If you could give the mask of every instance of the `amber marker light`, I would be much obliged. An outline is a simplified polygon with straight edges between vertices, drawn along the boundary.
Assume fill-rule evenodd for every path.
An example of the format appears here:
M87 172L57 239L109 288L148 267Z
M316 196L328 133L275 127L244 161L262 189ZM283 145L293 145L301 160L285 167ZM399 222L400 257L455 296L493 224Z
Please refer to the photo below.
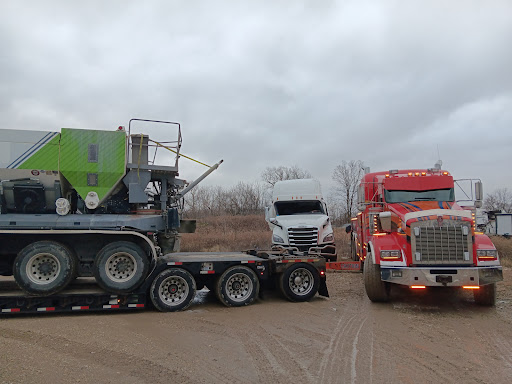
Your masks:
M413 285L409 287L412 289L424 289L427 287L423 285Z
M461 288L471 290L476 290L480 289L480 286L464 286Z

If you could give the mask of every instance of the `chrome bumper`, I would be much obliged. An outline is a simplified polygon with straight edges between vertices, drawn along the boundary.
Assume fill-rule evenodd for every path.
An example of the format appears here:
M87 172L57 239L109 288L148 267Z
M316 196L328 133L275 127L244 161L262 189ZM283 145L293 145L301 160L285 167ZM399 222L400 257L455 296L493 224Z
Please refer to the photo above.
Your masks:
M404 285L445 286L463 286L476 285L480 286L495 283L503 280L502 266L493 266L491 267L470 267L466 268L456 267L415 267L411 268L395 267L381 267L381 280L387 282Z

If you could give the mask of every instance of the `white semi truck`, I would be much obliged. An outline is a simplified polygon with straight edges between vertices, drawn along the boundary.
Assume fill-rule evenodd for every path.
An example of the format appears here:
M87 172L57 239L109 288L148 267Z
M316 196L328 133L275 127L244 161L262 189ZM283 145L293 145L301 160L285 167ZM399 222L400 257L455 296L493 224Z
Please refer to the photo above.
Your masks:
M272 242L273 248L281 248L297 252L318 253L329 261L336 261L337 257L333 231L326 204L323 197L320 184L317 180L309 179L277 181L272 190L272 203L270 207L266 207L265 217L273 233Z

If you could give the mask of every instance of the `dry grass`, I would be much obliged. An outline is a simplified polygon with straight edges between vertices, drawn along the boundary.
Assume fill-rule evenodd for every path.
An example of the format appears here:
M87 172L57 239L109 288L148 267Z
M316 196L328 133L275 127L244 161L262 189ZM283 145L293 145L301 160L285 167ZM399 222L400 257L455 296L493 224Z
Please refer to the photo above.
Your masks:
M503 237L499 236L492 236L491 239L499 253L501 263L503 266L512 267L512 238L507 239Z
M251 215L247 216L227 216L211 217L197 220L197 229L195 234L182 234L181 250L187 252L216 252L241 251L249 249L269 249L271 245L271 232L262 215ZM503 266L512 267L512 239L508 239L498 236L493 236L491 239L498 250L500 257ZM350 239L343 229L335 227L334 231L338 253L338 259L348 258L350 254Z
M185 252L216 252L241 251L249 249L270 249L272 234L263 216L257 215L251 215L247 216L228 216L210 217L197 220L197 228L195 234L182 234L181 250ZM339 259L340 258L348 257L350 249L349 237L342 228L335 228L334 230Z
M195 233L182 235L181 247L182 251L191 252L240 251L250 249L269 249L271 245L271 232L263 216L255 215L247 216L227 216L211 217L197 220L197 228Z

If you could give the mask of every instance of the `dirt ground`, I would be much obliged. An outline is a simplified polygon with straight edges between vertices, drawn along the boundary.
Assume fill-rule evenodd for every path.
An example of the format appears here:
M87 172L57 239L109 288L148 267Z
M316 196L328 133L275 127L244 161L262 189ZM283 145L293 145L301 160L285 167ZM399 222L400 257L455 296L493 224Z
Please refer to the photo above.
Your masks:
M470 293L442 290L416 292L400 289L393 290L394 300L386 304L373 304L365 296L361 273L328 273L327 278L331 298L318 297L307 303L290 303L271 293L251 306L240 308L225 308L215 301L212 294L201 291L196 301L187 311L178 313L161 313L150 310L139 312L0 317L0 383L238 383L512 383L512 269L506 268L504 282L498 284L498 302L496 308L483 308L475 305Z

